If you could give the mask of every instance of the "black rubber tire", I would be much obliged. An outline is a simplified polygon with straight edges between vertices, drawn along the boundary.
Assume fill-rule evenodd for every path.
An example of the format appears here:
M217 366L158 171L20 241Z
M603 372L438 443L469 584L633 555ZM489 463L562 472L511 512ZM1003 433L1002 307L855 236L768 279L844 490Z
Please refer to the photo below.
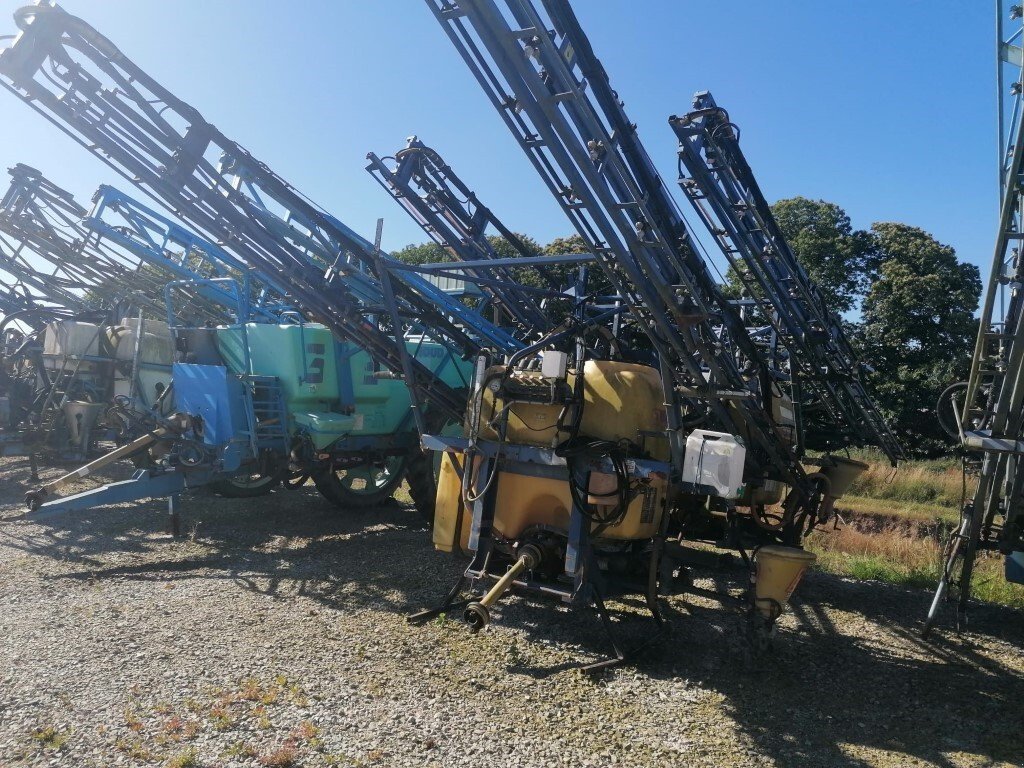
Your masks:
M280 484L281 478L280 474L262 476L258 482L241 485L229 478L218 480L210 483L209 487L211 491L220 496L227 498L257 498L268 494Z
M406 480L413 503L416 510L428 527L432 528L434 520L437 489L437 476L432 452L422 450L414 448L407 465Z
M324 471L313 474L312 479L318 491L335 506L344 509L365 509L379 507L385 504L391 499L405 477L408 465L408 461L404 461L387 483L370 492L356 492L347 487L333 470Z

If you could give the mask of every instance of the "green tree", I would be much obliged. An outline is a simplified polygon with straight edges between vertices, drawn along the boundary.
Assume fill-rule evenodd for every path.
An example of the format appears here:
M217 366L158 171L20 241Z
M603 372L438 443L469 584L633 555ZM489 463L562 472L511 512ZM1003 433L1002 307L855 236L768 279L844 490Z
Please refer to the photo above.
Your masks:
M935 419L935 403L943 388L966 375L977 327L974 316L981 288L978 267L958 261L954 248L942 244L921 229L898 223L876 223L872 228L877 250L877 277L863 302L862 321L857 336L865 358L876 369L869 378L880 404L907 450L918 455L935 455L948 449L948 441Z
M451 261L451 257L446 250L435 242L432 241L420 244L410 244L396 251L392 251L390 255L397 260L407 264L414 265Z
M800 197L781 200L772 205L772 212L798 260L823 293L830 309L838 315L854 310L867 290L877 266L878 256L875 239L870 232L852 229L849 217L843 209L834 203Z

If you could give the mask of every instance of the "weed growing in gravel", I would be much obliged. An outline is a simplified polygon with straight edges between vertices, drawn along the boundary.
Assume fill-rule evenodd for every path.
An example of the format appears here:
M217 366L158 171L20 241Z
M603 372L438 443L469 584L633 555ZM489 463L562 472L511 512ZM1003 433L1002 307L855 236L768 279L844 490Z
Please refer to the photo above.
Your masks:
M44 749L60 750L65 744L67 740L67 736L52 726L45 726L47 727L37 728L31 732L31 738Z
M293 745L287 744L275 749L259 758L259 764L268 768L291 768L297 765L299 756L298 751Z
M254 746L243 741L235 741L224 751L223 756L226 758L253 758L258 756L259 752Z
M254 708L253 714L257 719L257 726L263 730L268 730L272 728L272 722L265 706L261 705Z
M235 725L236 719L228 710L226 706L218 704L212 707L210 711L210 719L215 729L219 731L224 731L229 730Z
M127 707L124 712L125 725L132 731L137 733L143 731L144 725L135 709L131 707Z
M157 758L150 750L146 748L141 739L137 738L126 738L120 737L114 741L115 748L134 759L150 762Z
M155 738L158 743L163 744L177 742L194 738L201 728L200 724L193 720L187 720L179 715L175 714L168 718L164 723L161 729L162 733L158 734Z
M320 730L316 725L309 721L302 721L292 732L292 736L297 739L313 742L319 734Z
M242 681L241 689L238 696L245 701L255 701L264 704L271 704L277 700L282 684L264 687L254 678L248 678Z
M196 699L190 697L185 700L184 704L187 710L197 714L202 712L206 709L204 705Z
M165 768L201 768L201 764L199 760L197 751L194 748L190 748L170 758L165 764Z

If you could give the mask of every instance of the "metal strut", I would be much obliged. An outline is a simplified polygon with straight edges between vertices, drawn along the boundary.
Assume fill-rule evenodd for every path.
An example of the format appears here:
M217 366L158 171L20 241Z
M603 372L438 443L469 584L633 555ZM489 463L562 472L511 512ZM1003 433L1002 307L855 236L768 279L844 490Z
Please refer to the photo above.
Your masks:
M486 236L491 228L510 245L522 259L535 256L516 234L509 230L456 174L440 155L412 136L405 147L390 158L381 158L372 152L367 155L369 172L438 245L460 261L500 263L501 257ZM540 332L552 329L551 321L529 290L517 282L506 266L495 266L492 271L497 280L488 280L480 269L467 269L468 274L481 280L480 286L523 331ZM559 282L544 265L537 265L532 268L552 292L560 290Z

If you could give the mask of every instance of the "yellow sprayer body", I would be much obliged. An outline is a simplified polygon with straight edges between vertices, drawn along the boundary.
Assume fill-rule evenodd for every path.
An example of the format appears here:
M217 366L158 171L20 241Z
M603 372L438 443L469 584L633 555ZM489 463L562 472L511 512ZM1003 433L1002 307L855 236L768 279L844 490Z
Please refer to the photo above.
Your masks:
M656 432L663 436L666 426L666 413L661 378L657 369L639 364L592 360L585 363L584 406L580 434L596 439L613 441L626 440L646 447L653 459L664 460L668 459L668 441L662 436L653 438L642 433ZM506 442L515 444L552 447L568 436L557 431L557 424L561 406L514 403L509 416ZM482 421L487 421L505 405L486 388L483 395ZM497 440L497 434L491 429L482 429L480 439ZM574 385L575 376L570 374L567 380L570 387ZM541 376L533 373L519 373L518 376Z
M665 410L661 379L656 369L643 365L606 361L587 361L584 370L584 408L580 434L600 440L625 441L644 446L654 459L668 459L668 441L664 438ZM530 476L502 469L497 479L497 495L494 528L499 535L515 540L529 527L541 525L568 531L572 499L568 480ZM447 552L457 547L467 551L472 512L462 504L461 474L462 456L445 455L441 464L434 525L435 547ZM660 527L668 486L667 478L651 478L637 488L622 521L601 531L601 538L625 540L652 538ZM515 403L509 414L507 443L552 447L568 436L556 429L561 406ZM593 472L590 479L591 504L611 498L597 495L615 491L616 476ZM481 421L486 422L505 405L485 388ZM498 440L494 430L483 429L481 439ZM478 478L481 487L487 478Z

